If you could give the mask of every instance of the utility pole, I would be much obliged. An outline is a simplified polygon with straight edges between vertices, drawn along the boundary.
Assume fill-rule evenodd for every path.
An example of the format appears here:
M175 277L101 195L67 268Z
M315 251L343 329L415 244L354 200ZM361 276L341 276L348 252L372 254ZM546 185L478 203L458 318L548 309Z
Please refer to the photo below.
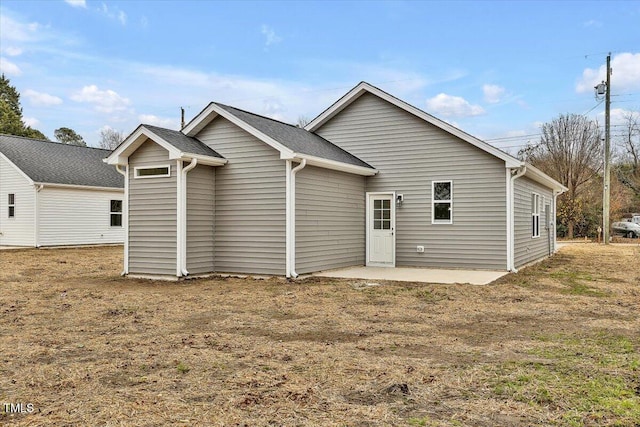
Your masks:
M611 56L610 52L607 57L606 84L605 107L605 136L604 159L604 174L603 209L603 241L605 245L609 244L610 228L610 150L610 108L611 86L610 82L611 72L610 62Z

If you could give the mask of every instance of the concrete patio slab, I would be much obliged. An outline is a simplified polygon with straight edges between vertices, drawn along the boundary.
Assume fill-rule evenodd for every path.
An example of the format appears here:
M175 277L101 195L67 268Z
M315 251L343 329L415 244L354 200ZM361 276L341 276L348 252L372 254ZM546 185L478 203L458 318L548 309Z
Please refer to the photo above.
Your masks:
M383 267L371 267L360 266L313 273L314 276L323 277L348 278L372 280L382 280L416 282L444 284L453 284L457 283L479 285L485 285L507 274L506 271L471 270L449 269L406 268L402 267L391 268Z

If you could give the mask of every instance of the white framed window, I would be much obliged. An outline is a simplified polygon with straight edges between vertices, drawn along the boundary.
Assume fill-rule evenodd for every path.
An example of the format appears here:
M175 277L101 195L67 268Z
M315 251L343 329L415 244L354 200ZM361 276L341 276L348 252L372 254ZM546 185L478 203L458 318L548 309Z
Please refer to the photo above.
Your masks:
M170 177L170 165L160 165L162 166L134 167L134 178L147 178Z
M110 227L122 227L122 208L123 204L122 200L110 200Z
M15 193L9 193L8 196L8 218L15 218Z
M432 181L432 224L452 224L452 215L453 211L452 206L452 181Z
M532 227L532 238L536 238L540 236L540 198L539 194L533 193L532 192L531 201Z
M373 230L391 230L392 219L391 218L391 200L385 199L374 199L373 214Z

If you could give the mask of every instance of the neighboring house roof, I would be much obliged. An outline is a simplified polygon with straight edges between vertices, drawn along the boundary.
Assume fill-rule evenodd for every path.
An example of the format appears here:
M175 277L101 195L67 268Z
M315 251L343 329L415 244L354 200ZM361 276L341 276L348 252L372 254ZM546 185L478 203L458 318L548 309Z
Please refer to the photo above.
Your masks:
M105 160L109 165L122 165L128 163L128 157L141 145L149 138L169 152L169 158L173 160L188 160L197 159L200 163L215 166L223 165L227 162L226 159L214 150L196 138L186 135L182 132L168 129L146 124L141 124L117 147L113 151Z
M562 192L568 190L562 184L530 165L487 143L459 129L454 126L435 117L418 108L411 105L372 85L363 81L351 90L305 126L306 130L314 132L364 94L369 93L374 95L445 131L504 161L507 168L518 168L527 166L526 176L549 187Z
M95 187L124 188L123 176L112 167L102 161L111 151L97 148L76 146L10 135L0 134L0 153L15 166L35 184L52 184Z

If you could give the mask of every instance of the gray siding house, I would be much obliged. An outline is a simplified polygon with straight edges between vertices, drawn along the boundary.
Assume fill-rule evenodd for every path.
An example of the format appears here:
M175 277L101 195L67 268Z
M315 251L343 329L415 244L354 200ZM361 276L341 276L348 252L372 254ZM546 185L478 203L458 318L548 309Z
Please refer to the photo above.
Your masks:
M217 103L211 103L179 132L142 124L105 160L125 174L125 274L174 276L179 277L217 272L284 275L292 278L299 274L357 265L493 269L514 271L519 267L555 252L555 197L567 189L539 170L363 81L312 121L304 129Z

